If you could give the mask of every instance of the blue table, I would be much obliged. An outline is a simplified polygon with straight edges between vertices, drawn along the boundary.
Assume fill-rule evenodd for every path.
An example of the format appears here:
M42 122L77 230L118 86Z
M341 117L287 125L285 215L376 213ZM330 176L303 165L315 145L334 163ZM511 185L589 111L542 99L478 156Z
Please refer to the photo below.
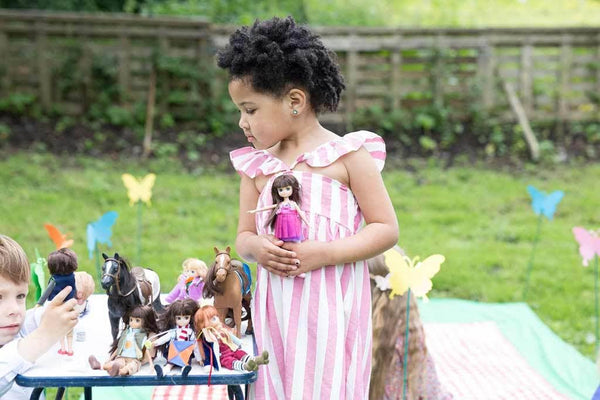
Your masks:
M85 400L92 399L92 387L107 386L151 386L174 385L209 385L209 370L193 360L191 373L186 377L181 377L180 369L176 367L159 379L149 365L144 365L139 372L132 376L120 377L111 377L105 370L92 370L87 361L90 355L94 355L102 363L107 359L111 341L110 326L106 304L107 300L106 295L92 295L89 300L89 312L81 318L74 330L74 337L73 346L75 355L71 357L57 354L58 344L38 360L35 366L25 373L16 377L15 381L18 385L36 388L30 399L38 399L44 388L53 387L59 388L57 392L57 398L61 398L66 387L83 387ZM243 372L224 369L217 371L213 370L210 376L210 384L219 385L247 385L257 380L257 372ZM243 335L242 340L244 350L250 354L256 354L256 347L253 336Z

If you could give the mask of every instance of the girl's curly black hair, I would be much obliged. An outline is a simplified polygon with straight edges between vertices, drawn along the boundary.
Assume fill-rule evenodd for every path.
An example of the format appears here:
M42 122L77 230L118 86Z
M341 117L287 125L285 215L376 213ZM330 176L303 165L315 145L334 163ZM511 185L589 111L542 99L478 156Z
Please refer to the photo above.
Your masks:
M257 21L251 26L245 26L240 28L230 36L229 43L217 53L217 63L219 67L228 70L231 79L247 79L256 91L279 98L285 94L287 90L295 86L305 90L308 94L312 109L317 113L327 110L336 111L341 94L345 87L335 54L325 47L318 36L302 25L297 25L293 18L290 16L284 19L276 17L263 21Z

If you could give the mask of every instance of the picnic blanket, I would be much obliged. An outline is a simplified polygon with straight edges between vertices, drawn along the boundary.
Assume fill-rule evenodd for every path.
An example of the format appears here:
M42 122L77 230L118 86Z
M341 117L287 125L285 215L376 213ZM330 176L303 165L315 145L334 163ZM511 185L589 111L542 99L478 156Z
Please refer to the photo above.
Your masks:
M424 326L428 348L434 360L438 376L444 388L453 394L456 399L580 399L590 400L600 381L595 364L553 333L525 303L484 303L455 299L430 299L430 302L419 302L419 310Z

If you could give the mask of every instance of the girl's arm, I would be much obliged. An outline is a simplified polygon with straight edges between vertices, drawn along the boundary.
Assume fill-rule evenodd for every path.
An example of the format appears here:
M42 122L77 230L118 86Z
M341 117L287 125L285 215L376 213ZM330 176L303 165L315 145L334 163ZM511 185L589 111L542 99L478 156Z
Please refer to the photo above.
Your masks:
M334 240L330 242L308 241L300 243L286 243L283 247L296 253L297 257L300 261L300 267L289 275L296 275L328 265L336 265L365 260L377 255L394 246L398 240L398 226L396 214L380 173L371 155L362 147L358 151L347 154L340 159L346 168L350 187L364 216L365 226L356 234L346 238Z
M248 212L256 207L258 201L259 193L255 185L254 180L244 174L241 174L238 231L235 245L237 253L240 257L249 262L258 262L269 271L283 276L287 275L288 271L296 269L295 262L296 260L294 251L287 250L280 247L284 242L271 235L258 235L256 229L255 216Z

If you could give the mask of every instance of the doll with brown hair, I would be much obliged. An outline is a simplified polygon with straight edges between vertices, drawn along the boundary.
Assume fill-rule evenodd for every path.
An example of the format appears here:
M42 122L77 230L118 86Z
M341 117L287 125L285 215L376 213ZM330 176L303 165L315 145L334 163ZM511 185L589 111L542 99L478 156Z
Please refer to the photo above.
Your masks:
M178 366L182 368L181 376L187 376L191 369L190 360L191 354L195 347L196 341L193 318L199 307L196 301L190 298L185 299L176 300L166 308L165 312L159 316L158 322L159 334L149 338L150 344L159 348L159 352L154 361L154 368L159 379L174 366ZM175 352L179 353L179 357L174 357L168 360L161 353L167 353L168 357ZM165 344L169 344L166 349L161 349Z
M114 340L110 350L110 358L102 365L102 369L106 370L110 376L124 376L131 375L139 371L141 365L147 362L153 367L152 355L153 351L146 348L145 344L149 336L154 335L158 330L156 319L156 315L152 307L146 305L144 306L136 306L123 317L125 328L121 331L119 336ZM99 362L92 354L89 358L90 366L94 369L100 369L101 367Z
M183 272L178 278L177 284L165 298L165 301L170 304L177 300L188 298L198 301L202 298L202 294L204 286L204 281L206 277L208 269L206 264L202 260L195 258L187 258L182 265Z
M260 356L253 357L247 354L241 347L241 340L234 335L222 322L219 316L217 309L211 305L204 305L196 311L194 318L196 328L201 345L199 345L200 355L202 359L201 364L206 365L213 364L213 358L211 354L206 354L206 348L210 348L221 366L230 369L240 371L256 371L259 365L269 364L268 352L263 351Z
M265 224L265 228L272 228L275 237L285 242L301 242L304 238L302 232L302 221L308 226L308 222L301 208L300 186L298 180L291 174L285 173L280 175L273 180L271 191L272 201L272 205L248 211L249 213L253 213L272 210Z
M76 287L75 272L78 267L78 262L76 253L72 250L68 248L61 248L49 254L47 262L48 269L51 275L47 287L36 304L43 305L47 299L50 301L64 288L68 286L72 287L72 291L67 296L65 301L76 297L77 292ZM58 353L62 355L73 356L72 343L72 330L66 337L61 340Z

